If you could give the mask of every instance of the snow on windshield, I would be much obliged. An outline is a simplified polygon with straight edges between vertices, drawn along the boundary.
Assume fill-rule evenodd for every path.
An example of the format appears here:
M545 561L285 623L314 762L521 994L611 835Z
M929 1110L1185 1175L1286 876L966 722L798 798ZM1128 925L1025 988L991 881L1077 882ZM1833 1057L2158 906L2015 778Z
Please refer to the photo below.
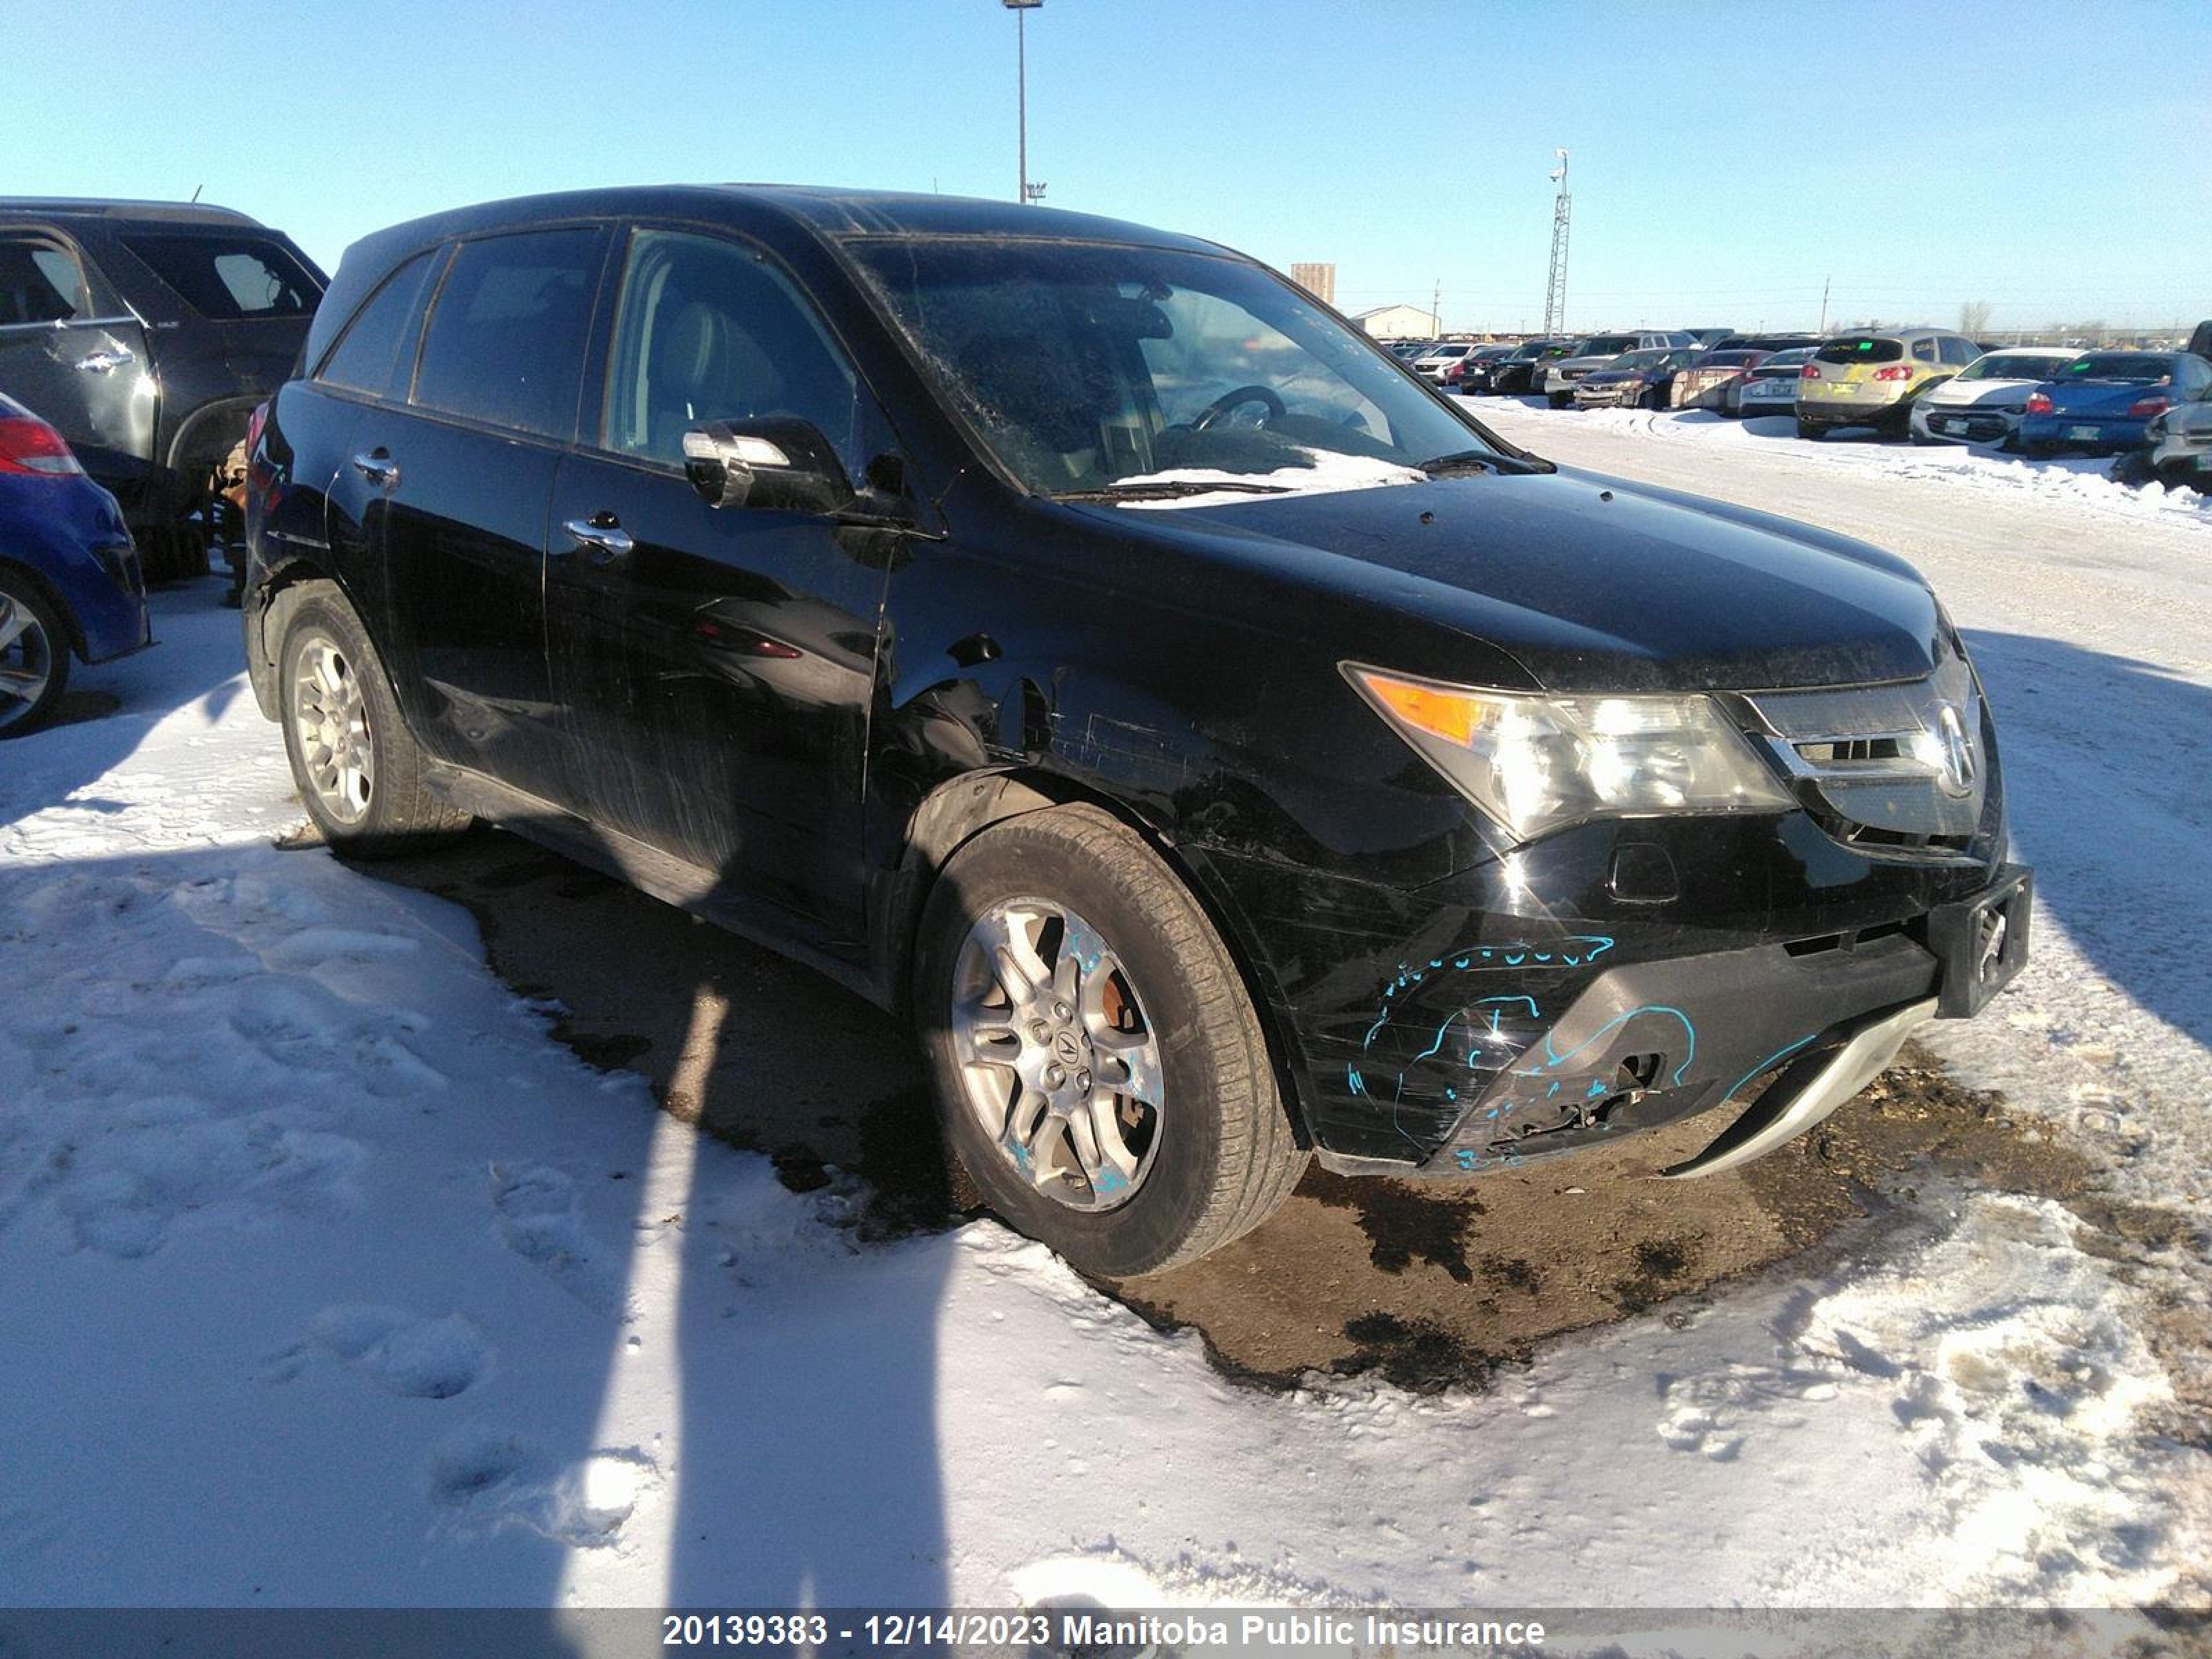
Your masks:
M1117 480L1117 488L1137 489L1148 485L1221 483L1229 487L1218 491L1129 501L1126 506L1151 509L1211 507L1264 500L1284 494L1310 495L1407 484L1425 481L1428 475L1419 470L1375 459L1307 449L1310 465L1285 467L1261 474L1198 468L1177 468ZM1271 493L1265 495L1253 493L1262 485Z

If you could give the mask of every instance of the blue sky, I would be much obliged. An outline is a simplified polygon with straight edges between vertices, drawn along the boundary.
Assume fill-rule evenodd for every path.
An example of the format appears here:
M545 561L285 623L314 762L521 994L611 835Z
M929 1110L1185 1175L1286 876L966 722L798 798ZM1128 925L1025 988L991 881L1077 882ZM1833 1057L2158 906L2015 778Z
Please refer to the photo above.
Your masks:
M2196 0L1977 3L1608 4L1598 0L1046 0L1029 24L1031 176L1048 182L1048 202L1209 235L1268 260L1334 259L1341 309L1442 295L1448 328L1514 328L1540 317L1549 233L1551 147L1570 146L1576 198L1569 314L1574 325L1812 326L1831 278L1830 319L1954 322L1961 301L1990 301L1995 328L2069 319L2164 324L2212 314L2212 243L2203 159L2212 8ZM610 181L768 179L1012 196L1016 186L1014 20L996 0L73 0L68 37L113 43L100 73L19 52L0 76L17 140L3 191L184 197L194 188L285 228L326 265L366 230L447 204Z

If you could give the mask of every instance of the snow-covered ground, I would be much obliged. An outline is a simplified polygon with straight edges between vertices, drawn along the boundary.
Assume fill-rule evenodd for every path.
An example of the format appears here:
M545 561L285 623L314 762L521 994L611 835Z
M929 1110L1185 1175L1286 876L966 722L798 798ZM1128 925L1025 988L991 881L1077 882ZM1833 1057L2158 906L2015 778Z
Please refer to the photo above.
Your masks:
M994 1224L881 1246L855 1243L850 1188L794 1195L769 1168L661 1116L641 1080L590 1070L550 1038L546 1012L499 983L459 910L270 840L298 818L278 743L236 676L236 618L198 591L158 601L159 649L94 677L122 711L0 748L0 1601L40 1604L994 1604L1085 1592L1112 1605L1263 1601L1492 1606L2204 1602L2212 1555L2212 1472L2185 1359L2153 1335L2206 1309L2203 1240L2117 1250L2055 1202L1925 1188L1922 1213L1858 1229L1838 1267L1771 1276L1547 1347L1484 1393L1417 1399L1370 1379L1270 1395L1225 1381L1191 1336L1164 1336ZM2003 717L2021 851L2044 872L2039 960L2021 988L1944 1049L2107 1163L2116 1192L2201 1219L2208 1180L2207 744L2212 727L2212 515L2086 480L2027 483L1980 458L1800 445L1711 422L1485 409L1517 437L1559 458L1729 495L1873 535L1921 560L1971 634Z

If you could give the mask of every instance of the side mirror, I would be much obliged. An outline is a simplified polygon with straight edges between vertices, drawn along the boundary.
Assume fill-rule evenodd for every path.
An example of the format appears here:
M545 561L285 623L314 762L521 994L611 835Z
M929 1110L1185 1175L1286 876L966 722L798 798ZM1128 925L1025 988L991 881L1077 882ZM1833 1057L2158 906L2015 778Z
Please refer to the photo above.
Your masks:
M702 422L684 431L682 441L687 477L703 499L714 507L739 507L820 515L838 513L854 502L855 491L830 441L813 423L797 417Z

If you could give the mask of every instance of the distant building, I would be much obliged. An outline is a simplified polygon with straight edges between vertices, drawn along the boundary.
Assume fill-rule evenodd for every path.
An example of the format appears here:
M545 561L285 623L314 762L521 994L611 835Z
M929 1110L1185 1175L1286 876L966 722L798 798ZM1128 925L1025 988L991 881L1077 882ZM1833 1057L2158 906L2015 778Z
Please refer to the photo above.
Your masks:
M1326 304L1334 305L1336 266L1333 263L1292 263L1290 274L1294 282Z
M1352 319L1372 337L1382 339L1430 339L1437 333L1437 319L1429 310L1409 304L1397 304L1368 310L1356 314Z

